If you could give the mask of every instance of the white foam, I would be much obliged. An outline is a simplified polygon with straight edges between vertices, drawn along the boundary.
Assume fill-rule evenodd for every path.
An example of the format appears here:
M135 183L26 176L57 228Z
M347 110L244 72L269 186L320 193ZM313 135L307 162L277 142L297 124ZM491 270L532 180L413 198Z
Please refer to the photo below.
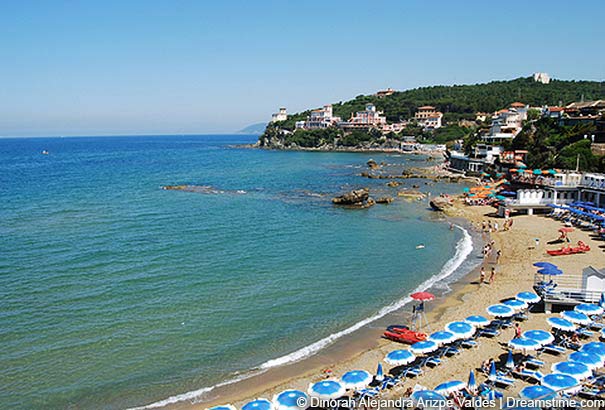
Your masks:
M127 410L142 410L162 407L182 401L198 399L216 388L235 383L257 374L270 368L299 361L312 355L343 337L403 307L413 299L408 296L398 301L384 307L374 315L360 321L350 327L328 336L327 337L284 356L270 360L260 365L256 372L249 373L212 386L170 397L164 400L140 407ZM425 281L410 293L421 291L429 288L438 282L453 274L463 263L473 250L473 244L472 239L468 231L459 225L454 226L462 231L463 236L456 245L456 253L444 265L439 273Z

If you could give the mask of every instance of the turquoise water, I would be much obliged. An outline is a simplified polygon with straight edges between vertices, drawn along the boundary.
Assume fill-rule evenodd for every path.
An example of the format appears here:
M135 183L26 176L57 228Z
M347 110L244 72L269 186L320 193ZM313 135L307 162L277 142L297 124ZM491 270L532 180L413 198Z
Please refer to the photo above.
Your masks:
M234 148L229 145L254 141L255 137L230 136L39 138L0 140L0 285L0 401L5 409L118 409L143 405L209 386L293 352L355 324L401 298L432 275L436 275L453 255L463 233L433 220L425 202L379 205L367 210L338 209L329 204L332 195L354 187L373 186L384 189L385 180L367 180L356 176L365 166L368 154L277 152ZM217 192L204 194L161 190L167 184L211 185ZM400 163L411 160L401 156L371 155L375 160ZM442 184L422 189L453 192L460 189ZM419 242L428 245L421 254L414 248ZM407 186L419 181L405 180Z

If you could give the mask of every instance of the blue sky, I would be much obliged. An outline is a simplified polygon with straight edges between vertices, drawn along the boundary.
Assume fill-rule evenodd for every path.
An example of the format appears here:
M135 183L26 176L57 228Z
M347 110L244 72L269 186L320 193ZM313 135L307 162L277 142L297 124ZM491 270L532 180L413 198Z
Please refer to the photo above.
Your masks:
M469 1L175 1L0 1L0 135L81 135L232 132L252 123L266 121L280 105L294 111L347 99L385 87L404 89L426 85L482 82L526 76L536 71L546 71L558 79L605 79L605 55L603 51L605 1L584 1L576 5L567 1L501 2Z

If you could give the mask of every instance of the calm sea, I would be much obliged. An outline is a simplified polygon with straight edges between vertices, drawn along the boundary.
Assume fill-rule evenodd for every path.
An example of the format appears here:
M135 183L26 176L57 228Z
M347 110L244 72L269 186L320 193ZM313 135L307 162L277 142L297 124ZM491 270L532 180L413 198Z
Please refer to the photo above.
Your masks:
M118 409L145 405L213 385L253 368L266 367L312 353L326 337L352 327L404 298L412 290L436 274L446 275L467 252L464 232L435 219L424 202L399 201L362 211L334 208L329 201L334 194L365 185L386 191L385 180L367 180L358 176L368 159L419 166L427 165L420 157L337 153L278 152L235 148L231 145L254 142L255 136L155 136L149 137L41 138L0 140L0 370L0 402L5 409ZM424 181L404 180L404 187L417 183L434 193L459 191L459 187L442 184L427 186ZM161 190L161 185L190 184L210 187L199 193ZM420 251L414 247L421 242L427 247Z

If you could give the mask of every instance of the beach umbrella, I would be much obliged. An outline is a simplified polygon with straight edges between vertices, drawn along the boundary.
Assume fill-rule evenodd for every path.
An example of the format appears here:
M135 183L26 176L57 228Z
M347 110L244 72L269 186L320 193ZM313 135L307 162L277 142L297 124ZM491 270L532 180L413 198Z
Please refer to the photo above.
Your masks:
M548 172L549 173L553 175L554 175L558 172L554 169L549 169Z
M454 336L456 340L461 339L467 339L473 336L476 330L474 326L466 322L461 321L449 322L445 327L446 331L451 332Z
M544 275L555 276L562 275L563 273L560 269L556 269L551 267L546 267L536 271L540 274Z
M274 396L273 400L274 410L304 410L309 407L309 399L307 394L301 391L297 390L286 390L275 396Z
M498 317L504 317L504 318L513 316L515 312L514 311L511 307L503 304L495 304L497 305L492 305L490 306L486 309L487 313L493 316Z
M488 376L488 380L492 381L493 382L497 380L497 374L495 361L492 361L490 366L490 370Z
M473 315L468 317L464 320L465 322L477 327L481 327L489 325L491 323L490 320L480 315Z
M600 307L605 308L605 293L603 292L602 291L599 302L599 306L602 306Z
M507 199L507 198L501 195L496 195L496 199L501 200L499 201L503 201Z
M509 350L508 353L507 360L505 364L505 367L512 370L513 368L514 370L515 366L513 355L511 350Z
M432 409L437 409L446 408L446 397L434 391L430 390L420 390L413 393L410 397L412 401L416 407L424 406L428 403L434 404L439 403L443 403L443 406L431 406Z
M420 301L430 301L435 299L434 295L428 292L417 292L410 295L412 299Z
M572 322L573 323L581 325L587 325L591 323L591 321L589 317L583 313L578 312L574 311L564 311L560 313L561 317Z
M556 317L550 317L552 318L547 318L547 321L552 328L568 332L575 331L576 327L573 323L568 320L562 318Z
M582 363L578 362L567 361L563 362L556 363L551 366L551 371L554 373L559 373L568 375L573 377L579 380L582 380L592 376L592 370L586 365Z
M605 358L605 343L601 342L591 342L584 344L580 349L580 351L590 352L591 353L596 354L603 358Z
M242 406L242 410L271 410L272 408L272 404L269 400L262 398L260 398L249 402Z
M549 344L553 342L555 338L550 332L542 330L530 330L523 332L522 337L534 340L540 343L541 347L542 346Z
M308 393L312 396L322 399L334 399L342 397L346 392L344 386L339 382L335 380L325 380L309 385Z
M530 400L549 400L554 399L557 395L556 391L548 387L539 385L532 385L534 386L529 386L522 389L519 394L519 398Z
M222 405L216 406L206 409L207 410L237 410L236 407L230 404L226 404L228 405Z
M541 301L541 298L536 294L532 292L526 291L525 292L521 292L516 295L516 299L525 302L529 304L533 304L537 303Z
M463 192L467 193L470 192L470 188L468 187L464 187L463 190Z
M539 342L533 339L525 338L524 336L520 338L514 338L508 342L508 347L514 350L518 350L527 351L540 349L543 346Z
M542 173L543 172L539 169L534 169L533 172L534 175L541 175Z
M584 303L578 305L574 307L574 311L582 313L586 315L599 315L603 313L603 308L598 305L589 303Z
M432 341L440 345L442 345L447 344L452 342L456 339L453 333L452 333L448 331L438 331L433 333L428 337L427 341Z
M528 304L525 302L520 300L514 299L509 299L511 300L504 301L503 304L512 308L515 310L522 310L527 308Z
M389 364L394 366L405 365L413 362L416 358L414 354L408 350L400 349L402 350L396 350L391 352L386 355L384 361Z
M577 351L572 353L568 356L568 360L572 362L577 362L582 363L594 370L595 369L603 366L604 362L604 358L595 353L587 351Z
M364 370L354 370L346 373L341 377L341 382L345 389L354 389L361 388L365 387L371 383L374 377L368 372Z
M467 385L470 392L474 394L477 392L477 385L475 376L473 370L471 370L469 374L468 382Z
M384 375L383 368L381 363L379 363L377 367L375 378L376 381L380 382L384 380Z
M541 268L550 267L556 269L558 269L559 268L555 265L549 262L535 262L533 265L533 266Z
M448 395L454 392L462 390L468 386L465 382L457 380L453 380L455 381L450 381L439 384L434 390L436 392L443 395Z
M423 354L430 353L438 349L438 344L432 341L426 340L428 341L423 341L417 342L411 345L409 349L412 353L417 354Z
M554 374L549 374L543 377L541 381L541 386L547 387L556 391L563 390L568 390L579 386L579 381L575 378L571 376L565 374L557 373L552 373Z
M519 174L523 174L525 172L524 169L518 169L516 172Z

